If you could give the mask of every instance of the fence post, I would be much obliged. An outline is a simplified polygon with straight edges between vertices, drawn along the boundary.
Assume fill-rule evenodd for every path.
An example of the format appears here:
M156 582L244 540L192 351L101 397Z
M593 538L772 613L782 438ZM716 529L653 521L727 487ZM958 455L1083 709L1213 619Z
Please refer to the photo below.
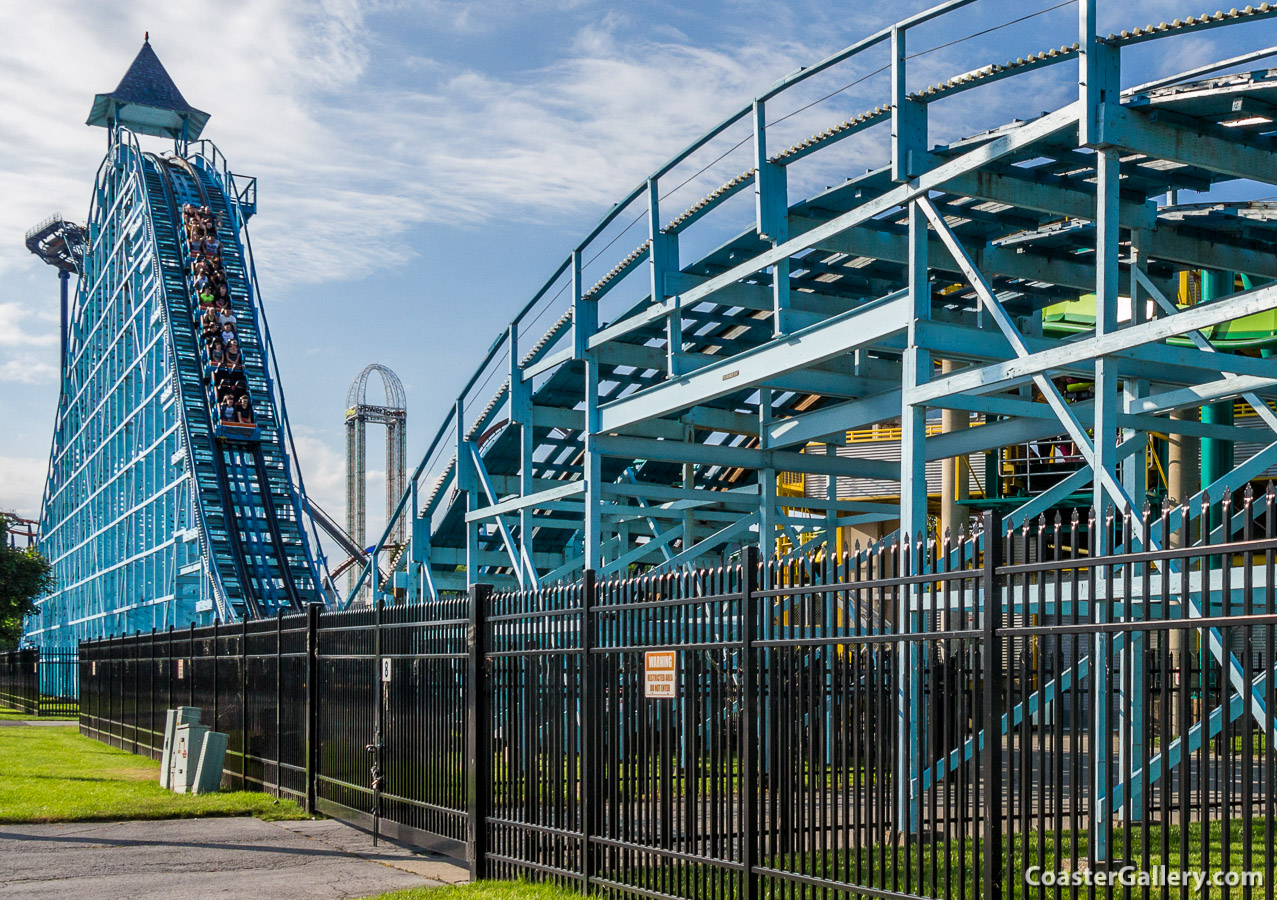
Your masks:
M187 674L188 696L188 706L194 707L194 688L195 634L195 625L193 621L189 626L188 635L187 656L188 670Z
M983 518L984 560L982 575L983 599L983 731L985 736L983 757L985 793L983 884L982 896L988 900L1001 897L1003 842L1003 800L1002 739L1001 735L1003 658L1001 640L997 634L1002 618L1001 582L997 570L1002 564L1002 515L994 511L986 511Z
M374 612L374 653L375 659L373 681L376 697L374 712L374 729L373 742L366 747L371 754L370 781L373 796L372 819L372 840L374 848L378 846L381 811L381 787L383 778L384 722L387 688L382 676L383 660L383 615L384 601L375 579L376 572L375 559L369 565L370 595Z
M582 843L581 871L582 893L589 894L594 874L594 859L591 846L591 839L596 829L595 816L600 804L597 753L601 720L598 714L598 698L593 625L592 621L597 595L597 573L593 568L583 571L581 590L580 635L581 656L580 725L581 743L580 780Z
M138 738L140 715L140 695L141 631L136 629L132 639L133 674L132 707L132 729L133 747L132 752L135 756L138 752L139 742Z
M241 790L248 790L247 765L249 754L248 689L248 620L246 616L241 621L241 653L239 670L240 678L240 714L241 754Z
M107 648L110 656L109 665L109 680L108 725L107 729L108 737L107 743L112 746L121 746L115 742L116 736L115 732L117 703L116 702L116 681L118 654L118 643L116 637L112 636L107 639Z
M31 712L36 718L40 718L42 707L41 678L40 674L41 652L40 648L34 648L29 654L32 660L30 685L31 685L32 708Z
M277 610L276 625L275 698L275 793L278 800L282 795L282 657L283 608ZM247 703L245 699L244 716L247 723Z
M205 724L210 724L210 730L218 731L219 693L219 620L214 617L212 639L212 718L210 723L205 720ZM194 665L192 660L191 672L193 685L194 671ZM246 618L244 622L246 626Z
M755 900L758 896L758 880L753 871L756 860L758 809L758 786L756 752L758 733L756 707L756 686L753 646L757 624L756 597L759 554L757 546L749 545L742 548L741 592L739 613L741 696L738 736L740 757L737 780L740 808L740 850L743 880L740 895L743 900Z
M305 749L305 779L306 785L305 808L308 814L315 813L316 787L316 763L318 748L318 738L317 717L319 709L318 704L318 633L320 604L310 604L307 608L307 624L306 655L307 661L305 715L306 726Z
M175 676L173 658L173 640L174 626L170 623L168 627L165 663L167 691L168 695L166 705L166 710L174 708L174 684Z
M487 681L487 654L491 644L486 621L493 586L486 584L474 584L469 589L469 622L467 632L468 666L467 741L470 757L468 769L468 817L470 874L473 881L487 875L486 815L490 807L491 772L492 767L490 697Z
M156 690L156 673L157 669L156 656L156 644L157 630L153 624L151 630L147 660L150 682L148 710L148 739L152 758L156 758L156 737L157 733L155 712Z

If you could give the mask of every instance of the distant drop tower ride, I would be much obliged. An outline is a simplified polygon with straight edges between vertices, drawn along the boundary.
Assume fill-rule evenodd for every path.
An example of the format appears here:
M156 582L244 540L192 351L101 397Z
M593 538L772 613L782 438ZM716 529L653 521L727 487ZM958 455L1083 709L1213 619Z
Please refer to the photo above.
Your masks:
M44 646L68 646L82 639L155 628L267 616L326 600L320 586L328 583L294 449L245 223L256 210L256 181L232 174L221 151L200 136L210 115L188 105L149 44L149 35L115 92L96 96L87 124L108 130L108 150L97 174L73 299L64 315L62 381L41 516L41 548L52 562L57 586L27 623L25 639ZM173 149L163 153L142 150L139 136L168 138ZM203 224L183 217L187 206L209 210ZM229 334L240 352L233 357Z
M386 468L386 521L394 523L387 540L390 544L403 545L405 530L403 518L393 515L406 486L406 395L400 379L385 365L373 364L364 368L352 383L348 392L345 420L347 435L347 475L346 488L347 532L361 548L367 546L366 519L366 427L369 422L386 426L385 450ZM367 395L369 379L376 372L383 384L385 400L383 405L369 404ZM359 575L357 570L352 570L349 578L351 589Z

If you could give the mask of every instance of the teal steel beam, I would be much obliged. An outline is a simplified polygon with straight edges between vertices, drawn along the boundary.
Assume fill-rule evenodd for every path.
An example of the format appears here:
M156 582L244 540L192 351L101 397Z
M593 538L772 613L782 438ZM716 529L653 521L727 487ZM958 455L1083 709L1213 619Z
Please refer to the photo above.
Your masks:
M789 239L787 168L768 160L766 141L766 106L764 100L756 100L753 106L754 178L755 189L756 231L760 238L775 247ZM773 261L771 274L773 333L777 335L785 334L794 329L790 319L790 258L786 256Z
M932 226L947 244L957 260L963 265L965 276L975 289L983 305L1021 360L1030 358L1029 350L1023 338L980 273L971 263L938 212L928 199L921 198L915 202L926 215ZM1056 386L1039 371L1032 374L1033 381L1088 464L1094 464L1097 454L1094 444L1078 419L1075 410L1065 400ZM1124 497L1124 492L1114 473L1103 466L1096 468L1096 490L1109 492L1119 503L1130 504ZM904 391L906 399L920 391L917 387L906 385ZM1095 430L1098 436L1101 430L1097 423Z
M584 388L585 424L582 461L584 466L583 479L585 483L585 509L583 525L584 555L584 568L598 571L602 564L602 546L605 539L601 514L602 456L597 445L601 429L599 391L601 375L598 358L590 348L590 340L598 329L598 302L582 295L580 250L573 253L571 268L573 304L572 309L574 358L584 361Z
M572 481L558 487L497 500L494 492L490 492L493 501L490 506L481 507L467 513L466 519L478 521L501 516L514 512L520 512L537 508L552 501L584 494L587 486L581 481ZM483 474L485 484L489 484L485 470Z
M1200 380L1200 372L1218 372L1218 359L1194 347L1171 346L1150 341L1142 345L1125 345L1106 354L1119 362L1119 376L1141 378L1165 384L1193 384ZM991 360L1002 361L1016 352L1000 332L952 322L920 322L921 339L936 355L979 363ZM1087 354L1061 352L1059 364L1050 366L1053 372L1089 378L1094 374ZM1022 343L1033 354L1058 348L1077 347L1088 338L1080 336L1068 342L1021 334ZM1244 357L1232 357L1242 373L1263 376L1271 373L1263 360ZM945 378L971 374L967 369ZM882 349L900 349L884 341ZM1014 376L1023 379L1034 373ZM1005 388L1013 387L1009 378Z
M675 504L720 505L743 509L753 509L757 504L758 485L751 485L727 490L687 489L646 482L619 482L604 484L600 492L605 499L639 499L658 502L670 502Z
M651 572L665 571L689 562L713 549L717 548L738 535L751 529L757 521L755 516L749 516L737 520L702 540L652 568Z
M1103 355L1095 357L1094 456L1089 460L1093 475L1093 504L1097 525L1091 544L1091 553L1106 555L1114 550L1107 517L1113 505L1119 521L1136 510L1134 500L1117 479L1117 445L1119 401L1116 361ZM1100 339L1117 331L1119 226L1117 208L1120 181L1118 153L1110 147L1096 149L1098 217L1096 227L1096 295L1095 334ZM1113 811L1109 794L1111 775L1107 766L1097 768L1093 775L1094 805L1091 833L1098 859L1109 859ZM1110 703L1093 703L1092 739L1099 759L1110 759L1113 754L1113 737L1110 721ZM1110 697L1112 638L1102 630L1093 637L1098 664L1095 669L1095 697ZM1096 623L1104 622L1107 611L1103 604L1095 603L1092 610ZM1120 710L1120 727L1126 728L1131 710ZM1098 579L1112 577L1111 571L1099 570ZM1099 115L1102 119L1109 104L1101 102ZM1142 719L1137 719L1130 725L1142 731ZM1093 8L1094 0L1081 5Z
M909 573L920 570L930 534L927 513L926 444L926 405L909 402L912 390L929 380L933 364L931 353L917 344L917 323L930 318L932 305L928 258L927 201L920 197L908 206L909 230L907 341L902 360L900 482L899 571ZM897 813L911 834L921 827L921 793L918 789L918 769L921 758L921 736L926 726L921 690L924 656L921 642L905 641L897 648L899 671L909 673L908 688L898 695L897 790ZM922 586L910 585L900 592L896 622L899 627L913 634L923 629L921 615L914 611L914 598ZM904 66L904 44L898 42L895 56L902 71ZM903 91L903 72L898 76L897 87Z
M863 398L829 405L807 413L773 420L769 428L768 439L770 447L779 449L819 440L829 435L854 429L900 416L902 392L898 389Z

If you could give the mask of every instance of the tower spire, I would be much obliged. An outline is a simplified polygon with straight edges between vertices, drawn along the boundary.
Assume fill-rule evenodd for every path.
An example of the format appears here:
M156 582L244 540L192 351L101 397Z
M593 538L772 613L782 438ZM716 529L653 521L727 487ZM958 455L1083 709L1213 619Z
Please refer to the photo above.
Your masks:
M110 93L96 95L86 124L107 127L121 125L135 132L182 140L196 140L209 119L209 114L191 106L182 95L149 43L149 30L144 35L144 43L116 89Z

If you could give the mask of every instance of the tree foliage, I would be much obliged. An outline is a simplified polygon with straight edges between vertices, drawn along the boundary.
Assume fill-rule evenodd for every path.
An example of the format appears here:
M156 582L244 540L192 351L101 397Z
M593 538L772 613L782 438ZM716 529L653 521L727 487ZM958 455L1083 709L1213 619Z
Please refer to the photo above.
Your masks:
M54 579L50 564L40 552L34 548L20 549L10 546L8 535L10 521L0 513L0 651L15 648L21 637L23 619L35 611L35 600L54 588Z

